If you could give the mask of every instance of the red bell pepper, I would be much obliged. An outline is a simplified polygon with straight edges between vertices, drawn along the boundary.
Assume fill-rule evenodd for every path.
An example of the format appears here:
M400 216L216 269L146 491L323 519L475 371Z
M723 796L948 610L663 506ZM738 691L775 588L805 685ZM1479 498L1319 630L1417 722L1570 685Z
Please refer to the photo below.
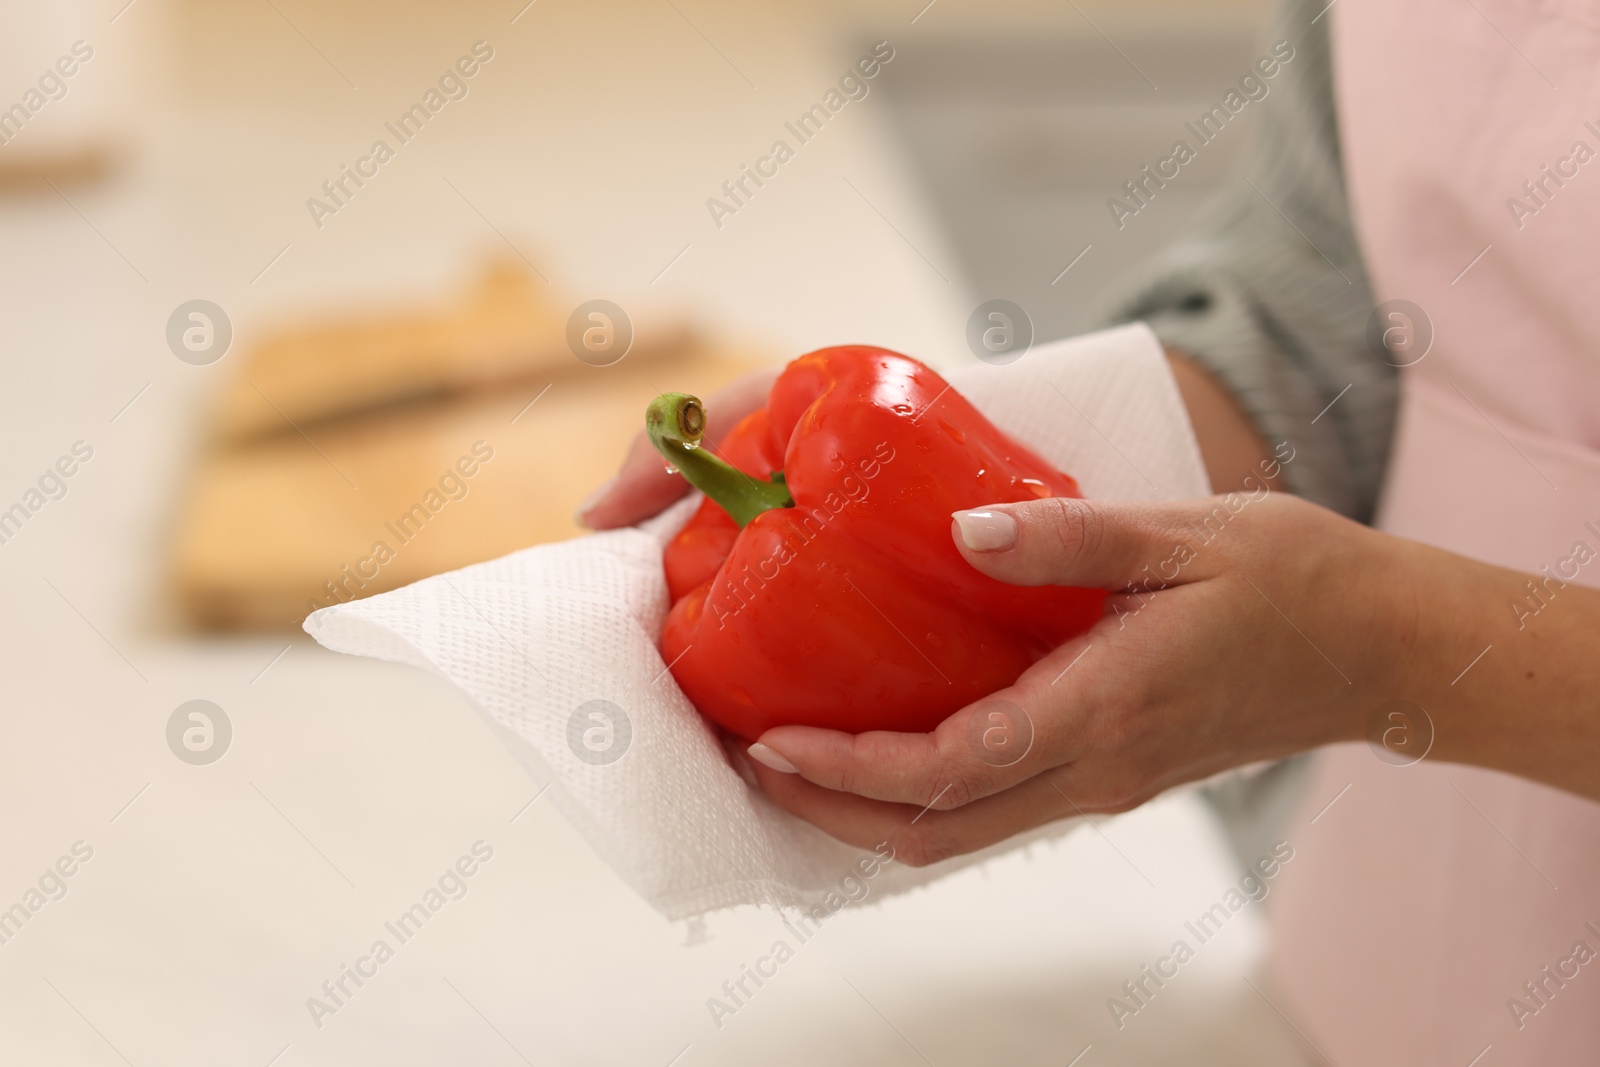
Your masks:
M869 730L929 731L954 711L1011 683L1046 652L1093 625L1101 615L1104 590L1006 585L967 564L951 540L951 512L987 504L1080 494L1076 482L1006 436L933 371L914 359L872 346L821 349L791 362L774 383L767 407L744 418L722 441L718 456L700 446L706 416L697 398L669 392L651 403L645 422L654 445L707 499L665 549L664 565L671 602L659 648L683 692L707 717L748 740L779 724L805 724L857 733Z

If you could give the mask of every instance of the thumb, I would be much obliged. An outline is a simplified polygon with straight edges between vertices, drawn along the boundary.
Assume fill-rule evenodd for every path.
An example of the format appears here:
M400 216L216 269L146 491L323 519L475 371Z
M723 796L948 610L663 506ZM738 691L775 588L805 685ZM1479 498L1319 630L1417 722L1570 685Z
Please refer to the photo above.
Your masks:
M1199 577L1189 565L1195 557L1178 514L1169 506L1156 504L1095 502L1071 498L1042 499L953 512L952 535L957 548L974 568L1011 585L1065 585L1119 590L1157 574L1167 585Z

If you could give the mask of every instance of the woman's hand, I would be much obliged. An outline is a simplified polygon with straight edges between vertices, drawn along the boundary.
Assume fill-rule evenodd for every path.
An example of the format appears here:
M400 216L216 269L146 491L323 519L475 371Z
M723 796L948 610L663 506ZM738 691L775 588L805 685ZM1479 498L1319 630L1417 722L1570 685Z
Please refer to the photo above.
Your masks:
M1262 484L1266 448L1227 392L1195 365L1173 352L1172 363L1213 484L1247 490L1195 502L1135 504L1052 499L962 512L952 525L956 545L973 567L1010 584L1096 585L1111 590L1105 618L1088 633L1049 654L1009 687L952 715L933 734L841 733L794 726L771 730L752 746L733 741L732 750L776 802L842 840L870 848L887 838L907 862L924 864L973 850L1065 816L1128 810L1174 785L1337 741L1384 738L1384 705L1403 700L1425 712L1429 759L1490 766L1600 801L1600 720L1593 703L1600 686L1600 592L1544 575L1532 577L1373 531ZM618 475L580 510L579 520L596 530L632 524L659 512L688 491L640 433ZM751 373L708 398L713 441L763 404L780 367ZM1568 580L1597 556L1584 541L1554 565Z
M687 493L690 486L679 474L667 472L665 463L641 428L633 441L617 476L595 490L577 511L576 520L590 529L599 530L633 525L660 512ZM714 452L722 437L748 414L764 406L781 366L754 370L710 395L704 404L709 422L705 441Z
M931 734L843 733L796 726L771 729L749 751L761 786L776 803L845 841L868 847L887 839L916 865L977 849L1065 815L1128 810L1172 786L1236 766L1364 735L1370 714L1389 699L1409 696L1401 670L1415 644L1421 586L1447 561L1476 564L1382 534L1257 484L1256 492L1183 503L1123 504L1051 499L957 513L951 535L970 564L1005 583L1100 586L1112 590L1102 622L1031 667L1014 685L956 713Z

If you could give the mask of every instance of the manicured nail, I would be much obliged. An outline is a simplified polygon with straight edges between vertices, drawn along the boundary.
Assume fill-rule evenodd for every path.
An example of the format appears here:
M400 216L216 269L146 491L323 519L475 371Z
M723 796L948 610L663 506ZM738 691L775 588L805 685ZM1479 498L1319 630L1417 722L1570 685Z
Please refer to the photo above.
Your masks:
M747 755L770 769L787 774L798 773L798 768L776 750L757 741L747 748Z
M590 510L609 494L617 483L618 478L612 477L592 491L578 506L574 515L575 520L581 525L586 525L584 520Z
M964 545L974 551L998 551L1013 548L1017 541L1017 525L1015 519L1007 513L989 510L969 510L952 513Z

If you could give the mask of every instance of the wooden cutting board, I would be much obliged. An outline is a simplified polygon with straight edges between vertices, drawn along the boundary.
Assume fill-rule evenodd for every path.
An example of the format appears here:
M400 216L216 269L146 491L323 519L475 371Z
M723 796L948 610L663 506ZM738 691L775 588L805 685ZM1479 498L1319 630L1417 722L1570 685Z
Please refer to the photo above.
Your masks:
M374 321L381 342L369 338L356 345L363 370L296 367L280 341L262 348L280 408L288 400L298 419L263 404L279 424L257 417L247 393L236 389L222 406L216 443L201 458L179 520L171 572L176 603L187 622L203 629L286 629L320 606L374 594L534 544L578 535L572 512L594 487L613 474L652 397L665 390L705 393L765 361L751 351L711 348L680 329L639 336L641 354L607 367L588 366L561 348L564 359L531 359L512 372L503 354L474 363L490 347L463 348L465 368L439 368L459 350L432 337L428 347L443 359L423 360L415 343L393 363L407 388L371 381L391 364L373 353L407 349L401 325ZM332 358L341 350L325 337L303 347L313 360ZM239 374L247 384L263 365L249 358Z
M384 407L573 372L585 366L568 349L566 322L577 301L565 302L518 261L490 261L471 287L454 300L434 307L397 307L339 320L308 323L267 336L258 343L219 400L213 429L217 439L233 443L377 410ZM632 363L649 362L682 350L692 340L680 324L645 322L624 359Z

